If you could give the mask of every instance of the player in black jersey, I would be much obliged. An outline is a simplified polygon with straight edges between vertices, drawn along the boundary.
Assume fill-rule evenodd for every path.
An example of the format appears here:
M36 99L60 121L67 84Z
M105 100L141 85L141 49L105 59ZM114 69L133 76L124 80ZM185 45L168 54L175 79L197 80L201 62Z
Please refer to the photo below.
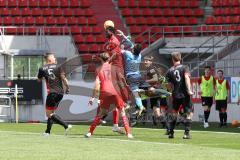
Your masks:
M174 130L176 123L178 114L180 113L183 114L184 118L184 122L185 130L183 138L185 139L189 139L191 138L189 132L190 132L192 113L193 115L193 107L191 102L191 98L190 96L194 94L191 90L190 75L189 68L186 66L181 64L181 54L178 52L174 52L170 55L172 55L172 59L173 65L167 72L166 77L173 90L172 94L173 100L172 105L173 103L173 108L168 118L169 128L169 138L174 138Z
M38 75L38 79L40 80L45 79L47 87L47 90L48 94L46 100L46 114L48 118L47 123L47 128L44 134L45 135L49 135L51 131L51 128L53 124L53 122L57 123L61 125L65 128L65 136L69 130L72 126L63 121L61 117L55 113L53 112L57 109L58 105L62 99L64 94L64 90L63 85L64 85L66 89L65 93L69 93L69 88L67 79L66 79L64 71L57 64L56 59L53 53L47 53L44 58L46 64L39 69Z

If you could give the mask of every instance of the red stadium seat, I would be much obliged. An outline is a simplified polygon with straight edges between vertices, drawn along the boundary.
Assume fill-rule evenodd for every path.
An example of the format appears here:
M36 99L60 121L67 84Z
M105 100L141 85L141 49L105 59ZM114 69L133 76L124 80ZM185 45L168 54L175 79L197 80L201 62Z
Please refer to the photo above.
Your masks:
M191 33L193 31L192 27L186 26L183 27L183 32L186 33Z
M212 6L214 7L218 7L222 6L222 1L218 0L212 0Z
M27 0L18 0L18 6L21 7L27 7L28 5L27 1L28 2Z
M184 0L180 0L179 5L179 7L184 8L188 7L189 5L188 6L188 1Z
M36 17L36 23L35 21L36 25L39 25L40 26L45 24L45 20L44 17Z
M42 10L39 8L33 8L32 11L32 16L41 16L42 14Z
M79 17L78 20L78 24L81 25L86 25L87 23L87 19L84 17Z
M205 23L208 24L215 24L215 18L211 16L207 16L205 20Z
M169 1L169 5L171 8L175 8L179 7L179 4L177 0L171 0Z
M222 6L225 7L231 6L231 1L229 0L222 0Z
M142 10L143 9L135 8L130 10L132 10L132 16L141 16L142 14Z
M37 32L37 28L35 27L30 27L26 29L26 33L30 35L35 35Z
M89 8L91 5L89 0L81 0L80 3L80 7L83 8Z
M20 16L21 14L20 9L18 8L13 8L11 11L11 15L14 16Z
M48 0L39 0L39 7L48 7L49 6L48 2L50 1Z
M29 7L34 8L34 7L38 7L38 2L40 1L33 0L29 0Z
M84 10L80 8L77 8L73 10L73 15L78 17L79 16L84 16Z
M178 24L183 25L187 25L188 24L188 20L184 17L179 17L178 20Z
M31 12L30 8L23 8L22 11L22 16L31 16Z
M118 0L118 6L119 8L123 8L127 7L127 4L125 0Z
M151 32L156 33L161 33L162 32L162 28L160 27L153 27L152 29L151 27Z
M60 6L61 8L65 8L69 7L68 0L60 0Z
M131 17L127 17L125 20L128 26L129 25L134 25L136 22L135 18Z
M198 8L194 10L194 15L197 16L203 16L204 14L202 9Z
M157 18L159 19L157 20L159 25L164 25L168 24L168 22L167 18L163 17L159 17L161 18Z
M1 9L1 15L4 16L9 16L10 14L10 10L8 8L5 8Z
M92 33L95 34L99 34L103 31L102 30L99 26L93 26L92 29Z
M195 8L199 7L199 1L190 0L189 3L189 7L191 7Z
M130 26L129 29L130 29L130 33L133 34L139 34L141 32L141 28L138 26Z
M83 36L79 34L80 35L76 35L73 37L75 41L77 44L82 43L86 42L85 41L84 36Z
M12 25L13 19L12 17L6 16L7 17L3 17L3 25Z
M59 7L59 0L50 0L49 5L51 8Z
M8 7L17 7L17 1L15 0L8 0Z
M238 0L232 0L232 1L231 5L237 7L239 7L240 5L240 1Z
M96 36L96 43L104 43L105 41L105 37L101 36L103 35L100 35Z
M63 10L59 8L55 8L54 10L53 8L53 15L56 16L62 16L63 15L62 11Z
M157 20L153 17L150 17L145 20L148 22L145 22L149 25L156 25L157 24Z
M240 16L234 16L232 20L232 23L236 24L240 24Z
M55 25L56 23L56 19L53 17L46 17L46 25Z
M75 17L68 17L67 20L68 25L77 25L78 23L78 19Z
M173 11L173 15L176 16L183 16L184 14L182 9L174 9Z
M152 16L156 13L152 13L152 9L148 8L144 8L143 10L142 8L142 15L145 16Z
M194 17L192 17L188 18L188 20L190 22L187 22L191 25L197 25L198 23L198 19Z
M70 7L72 8L76 7L79 7L79 0L71 0L70 3Z
M60 34L60 28L54 27L50 27L49 30L49 34L54 35L56 35Z
M232 15L233 13L234 8L224 8L223 11L223 15Z
M97 25L97 21L95 17L90 17L92 18L88 18L88 25Z
M181 33L182 31L181 27L176 26L172 28L172 32L177 33Z
M88 26L83 26L81 29L82 34L91 34L92 32L92 28Z
M223 22L223 17L221 16L217 16L215 22L217 24L222 24Z
M20 17L14 17L14 25L23 25L24 23L24 19L23 18L19 16Z
M84 9L84 14L85 16L89 16L89 17L94 15L94 14L93 10L89 9Z
M121 12L122 16L127 17L127 16L131 16L132 14L131 15L131 10L127 8L125 8L121 10Z
M192 9L184 9L184 15L187 16L193 16L194 14Z
M95 37L92 35L87 35L85 41L86 39L86 43L94 43L95 41Z
M64 16L72 16L73 14L73 10L70 8L65 8L67 9L63 9L63 12Z
M162 0L162 1L158 3L158 7L160 7L164 8L168 7L168 2L166 0Z
M0 0L0 7L6 7L7 6L6 2L8 1L5 0Z
M223 14L223 10L219 8L215 8L217 9L214 9L214 15L216 16L220 15L219 16Z
M138 7L143 8L149 7L148 6L148 4L146 0L138 0Z
M231 24L232 22L233 21L231 16L226 16L228 17L223 18L224 23L227 24Z
M6 28L5 30L5 34L11 35L15 35L17 32L17 28L15 27L13 28Z
M136 4L135 0L128 0L128 6L129 8L133 8L138 7L137 2Z
M164 33L168 33L172 32L172 27L165 27L163 28L164 32Z
M163 9L163 15L166 16L172 16L173 15L172 10L173 9L170 9L166 8L168 9Z
M158 1L156 0L150 0L149 3L149 7L154 8L158 7Z
M176 18L174 17L169 17L168 20L168 24L171 25L177 25L177 23L178 23Z
M35 21L33 17L31 16L26 17L24 18L25 24L26 25L31 25L35 24Z
M234 7L232 13L234 15L240 15L240 7Z
M136 24L141 25L143 25L147 24L146 19L143 17L137 17L136 20Z
M158 8L157 8L153 9L152 13L153 11L153 16L163 16L162 10Z
M91 44L89 50L91 52L95 52L93 53L99 52L99 45L95 44ZM93 69L91 69L91 70L93 73L96 69L95 64ZM88 67L88 71L90 71L89 69Z
M78 26L72 26L70 30L71 32L71 34L80 34L81 32L80 27Z
M61 16L62 17L58 17L57 20L57 25L63 25L67 24L67 19L65 17Z
M52 16L52 10L49 8L45 8L43 9L42 10L42 15L45 16Z
M88 46L89 45L82 44L78 45L78 47L80 52L85 52L85 53L89 51Z
M142 43L144 40L145 39L141 36L137 37L135 39L136 44L137 43Z

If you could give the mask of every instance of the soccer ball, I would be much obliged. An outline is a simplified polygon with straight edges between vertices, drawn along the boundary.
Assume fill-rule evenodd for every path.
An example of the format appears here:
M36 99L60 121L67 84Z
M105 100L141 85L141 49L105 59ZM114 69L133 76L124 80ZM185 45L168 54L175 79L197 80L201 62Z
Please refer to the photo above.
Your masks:
M105 29L110 26L113 27L114 27L114 22L110 20L108 20L104 22L104 29Z
M238 123L240 123L236 120L233 120L232 123L232 127L238 127Z

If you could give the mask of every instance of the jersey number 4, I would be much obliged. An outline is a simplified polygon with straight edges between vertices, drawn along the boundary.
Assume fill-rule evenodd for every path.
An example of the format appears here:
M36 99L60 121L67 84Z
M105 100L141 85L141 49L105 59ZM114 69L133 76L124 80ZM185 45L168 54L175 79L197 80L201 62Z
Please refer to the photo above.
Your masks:
M179 82L181 81L181 78L179 70L175 70L174 73L176 81Z

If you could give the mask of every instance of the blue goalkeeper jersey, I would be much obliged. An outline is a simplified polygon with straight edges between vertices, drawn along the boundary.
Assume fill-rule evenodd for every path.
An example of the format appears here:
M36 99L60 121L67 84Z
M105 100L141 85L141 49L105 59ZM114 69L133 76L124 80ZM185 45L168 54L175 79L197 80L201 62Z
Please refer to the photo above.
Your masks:
M125 72L126 76L131 75L141 74L140 73L140 68L141 58L141 54L140 54L137 56L135 55L131 52L127 50L123 50L122 54L123 54L125 66Z

